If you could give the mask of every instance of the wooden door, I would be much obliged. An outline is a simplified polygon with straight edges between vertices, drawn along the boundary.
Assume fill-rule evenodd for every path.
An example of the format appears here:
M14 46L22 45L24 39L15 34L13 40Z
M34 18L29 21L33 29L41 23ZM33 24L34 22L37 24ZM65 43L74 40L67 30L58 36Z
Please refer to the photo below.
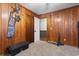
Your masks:
M26 29L26 39L29 43L34 42L34 18L31 16L26 14L25 17L26 15L26 27L25 25Z

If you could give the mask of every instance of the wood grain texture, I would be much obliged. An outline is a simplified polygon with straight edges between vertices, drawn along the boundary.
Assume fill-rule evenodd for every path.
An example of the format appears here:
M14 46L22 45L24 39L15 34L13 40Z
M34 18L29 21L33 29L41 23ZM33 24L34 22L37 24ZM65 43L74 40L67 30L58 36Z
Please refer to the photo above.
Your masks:
M2 37L1 32L2 34L2 30L1 27L2 29L1 23L2 25L2 20L1 19L2 19L1 15L2 17L1 13L2 11L1 7L2 9L2 4L0 4L0 50L0 54L2 54Z
M34 16L38 18L40 18L40 16L32 11L30 10L25 6L21 3L20 2L20 6L24 8L26 11L28 15Z
M9 4L5 3L7 4L0 4L0 8L1 6L0 11L0 46L1 50L0 48L0 54L5 54L6 50L7 47L8 49L8 47L13 45L17 43L19 43L23 41L25 41L29 43L33 42L34 40L33 36L34 38L34 31L33 33L34 29L34 14L33 16L32 12L29 11L20 5L19 4L20 8L20 12L21 20L18 22L16 22L15 27L15 33L13 37L11 38L7 38L8 25L9 17L10 12L12 8L15 9L15 4ZM2 16L1 17L1 15L2 15Z
M8 23L10 10L13 8L15 8L15 4L7 4L9 3L3 4L4 3L0 4L0 54L5 54L6 48L13 45L14 44L24 41L28 42L29 43L33 42L34 40L34 16L41 18L39 19L47 17L47 33L48 41L52 41L56 42L58 38L57 34L58 34L59 31L60 33L61 42L64 42L62 43L69 45L78 47L77 46L77 36L78 38L77 31L77 23L79 20L79 6L71 8L66 9L59 11L48 13L43 15L39 15L39 16L34 13L30 11L24 7L20 5L20 12L21 20L18 22L16 22L15 29L15 35L11 38L7 38ZM61 19L62 20L58 23L57 21L57 17Z
M60 32L61 43L62 41L63 43L69 45L78 47L77 46L78 42L77 44L77 35L78 37L77 32L77 23L79 20L79 6L76 7L67 9L66 9L59 11L51 13L49 14L51 15L47 15L47 25L48 37L48 41L52 41L56 42L58 38L57 37L57 33ZM57 17L62 20L59 22L56 21L58 20Z

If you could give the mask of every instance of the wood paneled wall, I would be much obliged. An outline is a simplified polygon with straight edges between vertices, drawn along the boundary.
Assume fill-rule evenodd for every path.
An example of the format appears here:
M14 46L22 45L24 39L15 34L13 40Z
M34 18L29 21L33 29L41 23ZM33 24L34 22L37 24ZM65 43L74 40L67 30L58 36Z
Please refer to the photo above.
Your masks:
M16 23L15 28L15 33L14 37L10 38L7 38L7 31L8 25L9 15L11 8L15 8L15 4L0 4L0 54L4 54L6 50L6 48L12 45L23 41L28 41L26 42L30 43L34 41L34 16L36 16L40 18L48 17L47 18L47 29L48 41L52 41L56 42L57 38L58 40L57 35L59 31L60 33L61 42L63 42L65 44L73 46L77 46L77 23L79 20L79 6L71 8L66 9L59 11L46 14L42 15L39 15L39 16L23 7L24 6L20 5L20 13L21 19L20 21ZM57 19L61 19L61 21L59 22L57 22Z
M69 45L78 47L77 46L78 43L77 42L78 39L77 38L78 34L77 36L77 23L79 20L79 6L76 7L70 8L59 11L54 12L49 14L47 14L47 27L48 37L48 41L52 41L56 42L56 41L58 38L57 34L58 36L58 32L60 32L61 43L62 41L63 43ZM58 22L58 19L62 20Z
M2 7L0 3L0 55L2 52L2 40L1 33L2 33L1 29L2 25L1 27L2 22L1 24L2 21L1 18L2 20L1 16L2 8L1 10Z
M15 8L15 4L0 4L0 54L4 54L6 50L6 48L12 45L20 42L25 41L29 43L33 42L34 40L33 36L34 38L34 14L31 12L27 10L27 9L20 5L20 12L21 20L18 22L16 22L15 27L15 33L13 37L11 38L7 38L7 34L8 26L9 15L11 8Z

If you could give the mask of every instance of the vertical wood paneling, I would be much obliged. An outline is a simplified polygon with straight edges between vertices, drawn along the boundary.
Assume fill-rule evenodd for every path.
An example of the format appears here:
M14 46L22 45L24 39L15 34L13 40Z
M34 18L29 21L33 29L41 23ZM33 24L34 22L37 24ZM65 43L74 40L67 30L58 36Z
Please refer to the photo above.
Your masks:
M2 29L1 23L2 25L2 20L1 19L2 19L1 15L2 17L1 13L2 11L1 7L2 9L2 4L0 4L0 50L0 54L2 54L2 37L1 32L2 34L2 30L1 27Z
M34 29L33 30L34 27L34 21L33 23L34 20L33 15L34 14L29 11L27 13L27 9L26 9L20 5L20 12L21 20L18 22L16 22L15 27L15 33L13 37L11 38L7 38L8 25L9 17L10 12L12 8L15 9L15 4L9 4L5 3L7 4L0 4L0 46L1 50L0 48L0 54L4 54L6 52L6 48L8 48L8 47L13 45L17 43L19 43L23 41L25 41L29 43L33 42L34 40L33 36L34 38L34 31L33 33ZM1 7L2 7L2 8L1 9ZM1 17L1 15L2 15L2 16Z
M8 4L2 4L2 43L3 47L2 45L3 52L3 54L5 49L8 45L7 34L7 30L8 24L7 26L8 22Z
M48 37L48 41L51 41L52 40L51 35L51 33L50 33L52 29L51 24L51 20L49 20L51 16L52 15L47 15L47 28L48 30L47 31L48 35L47 33ZM50 32L49 33L49 31L50 31Z
M47 13L48 17L47 15L47 25L48 37L48 41L51 41L49 40L54 41L56 42L57 38L57 36L58 30L60 32L61 42L64 42L62 43L69 45L78 47L77 46L78 42L77 44L77 35L78 37L77 32L77 22L79 21L78 17L79 19L79 6L71 8L68 9L65 9L60 11L54 12L48 15ZM58 16L60 20L61 18L61 20L58 24L57 20L57 18ZM51 16L50 17L50 15L51 15ZM58 29L58 27L59 27L59 28Z

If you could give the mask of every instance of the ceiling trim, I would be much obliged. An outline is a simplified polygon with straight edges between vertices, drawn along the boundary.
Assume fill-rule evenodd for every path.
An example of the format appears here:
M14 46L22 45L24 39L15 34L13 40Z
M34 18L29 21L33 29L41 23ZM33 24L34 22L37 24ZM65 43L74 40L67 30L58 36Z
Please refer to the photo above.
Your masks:
M30 12L34 14L34 16L38 17L39 18L38 14L37 14L30 10L24 5L21 3L20 4L21 6Z
M48 15L50 15L55 12L59 12L67 9L71 9L74 8L79 7L79 5L76 5L78 6L74 6L69 8L62 9L57 11L51 12L46 13L38 15L40 19L44 18Z
M55 12L64 11L62 10L70 9L75 7L79 7L79 5L70 7L68 8L66 8L59 10L48 12L49 13L39 14L35 13L27 8L24 4L21 3L20 5L22 6L27 10L31 12L37 17L41 19L41 18L45 18L46 16L47 15L52 13Z

